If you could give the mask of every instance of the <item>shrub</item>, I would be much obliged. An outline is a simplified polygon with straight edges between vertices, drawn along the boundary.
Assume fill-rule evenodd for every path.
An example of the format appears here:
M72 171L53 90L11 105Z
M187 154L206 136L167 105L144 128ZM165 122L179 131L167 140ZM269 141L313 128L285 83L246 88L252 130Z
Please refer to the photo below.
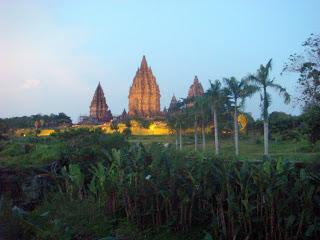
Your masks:
M257 163L230 161L215 159L205 154L195 154L191 152L179 152L171 148L165 148L160 144L151 144L148 148L136 143L129 148L111 151L109 165L101 163L91 167L90 181L75 181L80 173L80 168L73 165L64 173L67 188L63 191L61 200L55 199L44 205L34 212L37 216L48 212L48 217L42 218L37 223L43 231L54 233L53 229L58 228L57 236L68 234L74 238L76 234L90 238L98 237L104 234L110 234L107 216L113 216L115 220L126 218L126 222L135 225L142 229L158 229L165 226L172 230L188 231L193 226L197 225L207 229L217 239L234 239L234 235L241 239L245 239L247 235L254 239L283 239L283 235L290 239L304 239L313 238L319 234L320 215L315 210L320 208L314 201L314 196L319 197L316 189L317 183L313 179L320 179L317 171L311 172L286 161L277 161L269 160ZM74 190L70 198L68 193L70 189ZM101 228L101 223L106 226Z

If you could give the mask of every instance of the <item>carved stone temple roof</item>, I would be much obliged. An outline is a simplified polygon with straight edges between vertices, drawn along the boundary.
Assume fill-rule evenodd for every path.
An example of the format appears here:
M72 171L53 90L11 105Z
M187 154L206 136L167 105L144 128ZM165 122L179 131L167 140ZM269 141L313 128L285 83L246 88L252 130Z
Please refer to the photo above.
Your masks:
M132 84L130 88L129 95L129 110L128 115L137 115L145 117L151 117L156 116L160 114L160 92L159 87L153 74L151 69L148 65L145 56L143 56L140 67L137 71Z
M93 98L91 102L90 109L90 117L98 121L99 122L107 122L111 120L112 119L112 115L110 110L108 110L108 105L107 105L103 90L101 86L100 81L95 91Z
M200 82L199 81L197 76L195 76L193 84L190 87L188 93L188 98L192 98L197 96L201 96L205 93L204 92L203 88Z
M169 111L174 111L176 107L178 102L174 94L173 96L170 103L169 107Z

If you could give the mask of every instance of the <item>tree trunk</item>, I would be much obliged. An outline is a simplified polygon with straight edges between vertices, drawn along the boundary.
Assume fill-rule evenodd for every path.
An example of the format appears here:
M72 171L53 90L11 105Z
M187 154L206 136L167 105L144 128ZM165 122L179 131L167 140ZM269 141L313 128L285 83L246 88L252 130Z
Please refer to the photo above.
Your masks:
M203 120L202 122L202 143L203 151L205 151L206 147L206 143L205 128Z
M182 134L181 123L179 126L179 138L180 150L182 150Z
M217 109L213 108L214 122L214 126L215 140L214 145L215 143L215 154L218 155L219 155L219 146L218 131L218 126L217 115L216 110Z
M197 151L198 139L198 132L197 119L195 115L194 128L194 147L195 151Z
M266 87L264 87L264 99L263 97L264 105L264 115L263 113L264 119L264 155L267 156L268 156L268 150L269 146L268 142L269 134L268 117L268 103Z
M176 131L176 151L178 149L178 145L179 141L178 136L178 131Z
M267 156L268 156L268 150L269 146L268 142L269 128L268 119L265 119L264 122L264 155Z
M238 130L238 118L237 107L237 103L235 100L234 120L234 133L235 149L235 155L238 156L239 154L239 147Z

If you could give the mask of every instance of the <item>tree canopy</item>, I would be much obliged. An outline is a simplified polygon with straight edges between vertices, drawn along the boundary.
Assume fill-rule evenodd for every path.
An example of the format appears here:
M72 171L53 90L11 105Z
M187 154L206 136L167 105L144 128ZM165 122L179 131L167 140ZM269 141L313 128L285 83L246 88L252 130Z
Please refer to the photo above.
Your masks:
M59 113L57 114L43 115L39 114L35 115L18 117L7 118L3 119L3 120L8 127L9 129L26 128L30 128L35 126L35 122L41 122L41 127L56 127L63 126L67 125L67 126L72 124L72 121L70 117L63 113Z
M295 53L289 56L288 62L284 64L283 72L294 72L299 74L298 83L300 94L300 96L296 99L304 106L312 104L320 104L320 34L311 34L302 45L304 47L304 51L301 53Z

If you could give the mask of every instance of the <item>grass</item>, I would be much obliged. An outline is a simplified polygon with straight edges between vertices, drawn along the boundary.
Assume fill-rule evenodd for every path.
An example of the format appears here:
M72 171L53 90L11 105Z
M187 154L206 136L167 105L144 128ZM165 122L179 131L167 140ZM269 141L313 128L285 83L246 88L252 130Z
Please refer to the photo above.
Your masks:
M59 159L61 157L60 152L60 148L62 144L56 141L52 141L48 143L44 141L34 142L36 143L31 143L27 140L22 137L20 138L16 138L3 144L0 149L0 166L9 166L21 168L24 167L38 167L52 162Z
M270 140L269 144L269 148L270 156L274 158L282 158L287 159L293 161L308 161L320 159L320 149L313 149L309 142L305 140L298 141L288 140L284 141L278 140ZM264 150L263 140L250 137L244 137L240 138L239 145L240 153L238 158L245 160L258 160L262 159ZM129 139L131 143L132 142L140 142L144 144L150 144L154 142L175 144L175 136L133 136ZM233 136L225 137L220 140L221 148L221 154L226 157L234 157L234 143ZM186 150L194 151L194 137L190 135L191 136L183 136L183 148ZM206 151L212 154L214 154L213 138L207 136L206 143ZM202 152L202 143L199 136L198 143L198 150Z
M61 159L61 148L63 144L57 139L53 139L49 137L43 137L30 139L22 137L18 137L5 142L0 142L0 166L25 167L36 167ZM320 149L313 148L305 139L298 142L286 140L287 141L271 140L270 143L270 156L274 158L280 158L292 161L314 161L320 159ZM263 142L261 137L254 137L241 136L239 143L240 152L239 159L246 160L261 160L263 156ZM164 136L132 136L129 138L129 142L134 143L140 143L148 145L154 142L166 144L166 143L175 144L175 136L169 135ZM234 158L234 149L233 136L221 138L221 155L227 158ZM184 151L194 151L194 139L192 135L187 136L183 136L183 147ZM207 136L206 152L210 154L214 154L213 137ZM199 153L202 151L201 139L199 135L198 146Z

